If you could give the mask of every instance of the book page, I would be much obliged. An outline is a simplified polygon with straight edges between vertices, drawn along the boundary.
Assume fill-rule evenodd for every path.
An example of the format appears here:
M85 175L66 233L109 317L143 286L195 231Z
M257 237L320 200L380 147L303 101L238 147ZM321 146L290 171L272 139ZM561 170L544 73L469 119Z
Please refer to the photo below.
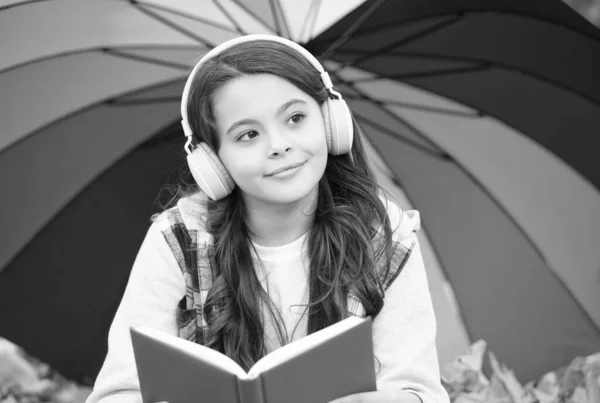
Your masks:
M132 328L131 330L168 348L176 350L196 358L213 366L233 374L237 376L241 379L248 379L248 374L235 361L223 354L217 351L199 344L180 338L176 336L159 331L149 327L141 326Z
M254 378L264 371L275 367L280 364L285 362L296 356L301 354L344 332L362 323L368 319L352 316L326 328L304 337L287 345L281 347L262 358L252 367L248 373L249 378Z

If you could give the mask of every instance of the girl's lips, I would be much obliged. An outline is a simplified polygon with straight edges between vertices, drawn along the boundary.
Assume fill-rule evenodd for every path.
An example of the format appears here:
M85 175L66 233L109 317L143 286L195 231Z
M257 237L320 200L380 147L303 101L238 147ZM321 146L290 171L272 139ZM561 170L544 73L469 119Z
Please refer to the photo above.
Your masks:
M274 171L264 176L273 176L278 174L289 170L300 166L304 164L306 162L304 161L305 162L296 163L285 166Z

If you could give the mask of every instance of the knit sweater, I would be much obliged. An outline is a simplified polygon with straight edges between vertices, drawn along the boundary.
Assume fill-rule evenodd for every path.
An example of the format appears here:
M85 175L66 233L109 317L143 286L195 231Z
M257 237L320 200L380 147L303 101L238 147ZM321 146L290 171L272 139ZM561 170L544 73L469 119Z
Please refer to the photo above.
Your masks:
M383 308L373 321L373 350L379 364L376 379L378 388L399 387L417 394L424 403L448 403L449 398L441 383L435 342L436 324L422 256L416 234L420 226L419 214L415 210L402 212L394 203L387 202L388 212L394 233L394 239L412 249L400 273L386 291ZM157 217L150 227L136 257L126 289L109 331L108 352L93 389L86 403L140 403L141 397L129 331L130 326L144 325L178 336L177 305L185 295L186 285L176 257L168 245L164 235L169 226L166 212ZM282 321L284 332L290 342L307 335L307 321L303 306L308 302L308 268L306 234L289 244L276 247L263 247L255 244L255 270ZM176 208L187 228L204 229L204 223L200 218L204 212L197 195L179 200ZM270 315L265 315L265 344L268 352L278 348L281 344Z

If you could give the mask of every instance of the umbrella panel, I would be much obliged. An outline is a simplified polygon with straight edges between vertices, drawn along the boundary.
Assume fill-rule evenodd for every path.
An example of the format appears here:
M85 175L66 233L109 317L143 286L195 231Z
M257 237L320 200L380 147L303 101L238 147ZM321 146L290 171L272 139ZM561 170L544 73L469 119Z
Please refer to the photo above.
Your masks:
M160 210L156 200L164 183L175 183L178 169L185 161L182 155L183 139L182 135L179 141L166 147L162 141L153 140L141 146L118 162L84 190L45 227L16 257L0 275L0 334L21 346L31 354L50 364L66 376L85 384L93 383L105 356L108 329L121 298L135 257L150 223L149 217Z
M423 226L453 288L465 319L465 324L473 340L483 338L502 362L508 363L515 371L519 379L533 379L550 369L560 367L575 356L592 354L600 349L600 334L589 318L557 278L549 274L551 270L522 233L483 189L451 161L442 159L399 141L360 118L360 108L352 105L376 150L381 154L411 200L423 215ZM533 345L527 340L536 340Z

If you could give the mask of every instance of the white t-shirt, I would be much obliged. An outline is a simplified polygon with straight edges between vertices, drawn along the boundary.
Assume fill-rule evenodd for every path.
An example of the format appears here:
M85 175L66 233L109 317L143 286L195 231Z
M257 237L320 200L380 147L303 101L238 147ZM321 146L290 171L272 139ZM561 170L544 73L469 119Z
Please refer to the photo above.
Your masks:
M283 327L283 331L286 343L299 339L307 334L307 316L306 311L308 302L309 286L309 264L306 243L308 237L306 233L296 240L286 245L274 247L265 247L253 243L257 255L253 254L255 270L261 284L272 302L272 306L280 316ZM268 312L265 316L265 345L268 353L282 345L275 327L272 316Z

